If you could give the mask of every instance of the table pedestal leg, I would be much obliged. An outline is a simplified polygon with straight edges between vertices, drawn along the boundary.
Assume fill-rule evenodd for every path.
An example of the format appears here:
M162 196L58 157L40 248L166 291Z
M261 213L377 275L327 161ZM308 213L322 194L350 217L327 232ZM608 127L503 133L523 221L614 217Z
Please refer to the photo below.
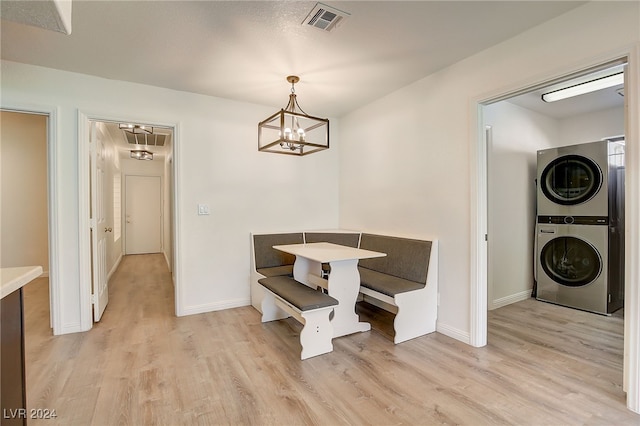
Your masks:
M371 327L369 323L359 321L359 317L355 312L355 306L359 292L360 282L360 276L357 267L358 259L330 262L331 270L328 282L328 294L339 301L339 305L334 308L334 314L332 322L334 332L333 336L338 337L357 332L369 331Z
M321 276L321 264L317 262L311 260L297 255L294 265L293 271L294 279L309 286L309 287L316 288L316 285L309 279L309 275L313 275L319 277Z

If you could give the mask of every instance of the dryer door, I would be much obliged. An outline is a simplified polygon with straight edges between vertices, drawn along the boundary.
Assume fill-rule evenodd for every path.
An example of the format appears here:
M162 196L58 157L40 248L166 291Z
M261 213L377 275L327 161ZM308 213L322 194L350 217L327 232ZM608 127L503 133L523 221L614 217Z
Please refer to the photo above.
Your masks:
M583 203L589 200L597 194L602 184L602 173L598 165L593 161L586 157L578 155L568 155L559 157L548 164L543 171L540 178L540 187L546 198L555 203L563 205L575 205Z
M542 268L549 277L559 284L570 287L579 287L587 285L597 279L601 272L603 265L602 258L594 246L584 240L575 237L567 236L562 236L551 240L544 245L540 252L540 260Z

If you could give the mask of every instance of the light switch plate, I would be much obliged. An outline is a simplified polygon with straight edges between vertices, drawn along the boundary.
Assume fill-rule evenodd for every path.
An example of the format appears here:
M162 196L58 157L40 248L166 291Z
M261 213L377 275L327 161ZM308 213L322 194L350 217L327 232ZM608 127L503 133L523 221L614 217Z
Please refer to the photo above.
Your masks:
M206 204L198 204L198 215L208 215L210 214L210 210L208 205Z

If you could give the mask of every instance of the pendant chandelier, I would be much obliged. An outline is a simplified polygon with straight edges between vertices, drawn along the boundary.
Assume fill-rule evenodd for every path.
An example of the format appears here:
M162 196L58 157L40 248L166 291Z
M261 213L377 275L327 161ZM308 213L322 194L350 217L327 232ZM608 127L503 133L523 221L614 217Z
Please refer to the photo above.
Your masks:
M291 85L291 92L287 106L269 117L258 124L258 150L267 152L301 156L329 148L329 120L311 116L302 110L297 102L294 85L300 81L299 76L287 76L287 80Z
M131 150L130 153L130 157L139 160L153 160L153 152L146 150Z

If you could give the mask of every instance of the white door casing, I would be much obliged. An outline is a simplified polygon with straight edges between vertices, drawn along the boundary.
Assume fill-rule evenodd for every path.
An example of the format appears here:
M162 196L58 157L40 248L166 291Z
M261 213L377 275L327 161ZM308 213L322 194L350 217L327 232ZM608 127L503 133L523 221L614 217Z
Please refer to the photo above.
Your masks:
M162 203L161 176L145 176L127 175L125 186L125 230L126 236L125 243L127 255L135 254L158 253L162 251Z
M105 174L105 156L106 152L104 142L98 135L96 123L91 121L89 144L90 142L90 198L91 205L90 214L92 254L92 298L95 323L100 320L108 302L108 293L106 241L107 235L112 230L107 225L104 197L106 193L105 188L106 183Z

